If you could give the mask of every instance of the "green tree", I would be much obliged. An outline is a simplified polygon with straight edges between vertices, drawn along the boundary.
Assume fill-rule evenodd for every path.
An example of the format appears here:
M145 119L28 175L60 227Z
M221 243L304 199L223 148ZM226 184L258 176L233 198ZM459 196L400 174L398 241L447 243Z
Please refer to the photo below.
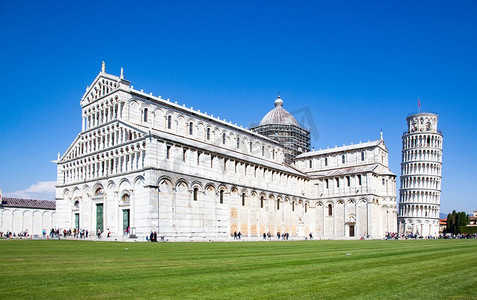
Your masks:
M464 211L460 212L456 212L454 209L453 212L449 214L448 213L447 220L446 233L450 233L457 234L461 233L460 230L460 226L464 226L467 225L468 221L468 217L466 213Z

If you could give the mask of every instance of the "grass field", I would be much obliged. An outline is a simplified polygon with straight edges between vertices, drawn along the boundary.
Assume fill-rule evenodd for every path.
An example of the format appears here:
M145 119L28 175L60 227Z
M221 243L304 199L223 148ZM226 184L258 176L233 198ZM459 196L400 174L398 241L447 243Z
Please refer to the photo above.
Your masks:
M2 240L0 244L0 299L23 298L137 298L214 298L223 299L246 298L295 298L332 299L355 298L378 299L477 299L477 240L331 241L271 242L195 243L131 243L37 240Z

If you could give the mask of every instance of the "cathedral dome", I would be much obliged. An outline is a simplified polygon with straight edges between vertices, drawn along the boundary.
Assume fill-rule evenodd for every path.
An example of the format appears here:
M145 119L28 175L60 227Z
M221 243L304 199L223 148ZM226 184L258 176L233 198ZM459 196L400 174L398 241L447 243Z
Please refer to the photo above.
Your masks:
M274 124L285 125L294 125L298 127L300 127L299 123L296 120L291 114L282 107L283 105L283 100L282 100L279 95L278 97L275 101L275 108L273 109L265 115L261 121L258 126Z

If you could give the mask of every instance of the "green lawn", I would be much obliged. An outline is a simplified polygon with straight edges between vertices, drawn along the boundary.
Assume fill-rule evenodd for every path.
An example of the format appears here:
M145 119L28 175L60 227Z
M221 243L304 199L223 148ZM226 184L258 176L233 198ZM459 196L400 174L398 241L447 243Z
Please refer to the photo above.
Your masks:
M131 243L37 240L1 240L0 245L0 299L16 298L89 298L214 298L223 299L246 298L302 298L325 299L360 298L371 299L477 299L477 240L341 241L257 242L210 243Z

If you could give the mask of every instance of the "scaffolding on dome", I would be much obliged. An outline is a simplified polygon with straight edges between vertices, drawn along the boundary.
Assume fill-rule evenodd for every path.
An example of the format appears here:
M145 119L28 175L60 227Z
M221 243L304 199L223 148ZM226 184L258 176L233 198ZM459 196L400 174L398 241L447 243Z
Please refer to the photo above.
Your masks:
M298 155L310 151L310 131L294 125L272 124L268 124L250 128L252 131L256 132L274 140L280 143L286 150L285 155L285 162L290 163Z

